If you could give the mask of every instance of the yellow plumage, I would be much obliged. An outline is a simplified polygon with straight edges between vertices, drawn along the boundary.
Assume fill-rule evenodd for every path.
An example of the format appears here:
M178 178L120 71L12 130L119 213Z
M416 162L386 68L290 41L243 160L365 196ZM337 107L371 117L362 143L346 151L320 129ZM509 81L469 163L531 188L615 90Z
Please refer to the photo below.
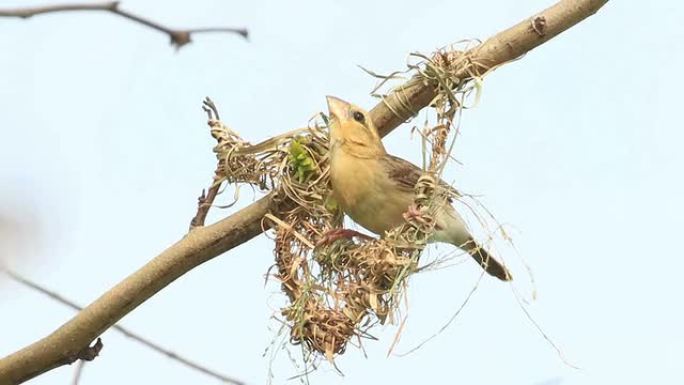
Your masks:
M377 234L381 235L404 222L403 215L414 201L414 186L421 174L421 170L409 162L391 155L386 152L381 140L366 111L358 107L334 97L328 96L328 101L330 124L330 174L334 197L346 214L363 227ZM444 196L444 204L436 216L436 230L432 241L450 243L466 251L490 274L504 280L510 280L511 276L507 269L476 244L459 215Z

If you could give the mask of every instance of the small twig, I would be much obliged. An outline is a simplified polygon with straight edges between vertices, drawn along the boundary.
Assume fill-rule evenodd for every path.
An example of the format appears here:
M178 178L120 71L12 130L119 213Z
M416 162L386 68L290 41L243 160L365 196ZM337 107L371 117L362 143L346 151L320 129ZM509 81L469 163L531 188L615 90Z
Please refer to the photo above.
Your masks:
M200 372L220 380L225 383L230 383L240 385L244 383L240 381L216 372L179 355L117 324L112 326L112 328L127 337L138 342L151 349L166 356L171 359ZM41 293L56 301L77 311L83 310L79 305L55 292L48 289L4 267L0 267L0 272L6 273L10 278L23 285ZM97 342L91 347L89 346L82 350L72 361L72 362L78 359L88 361L93 360L102 347L102 341L98 338Z
M212 185L207 192L203 189L198 201L197 213L192 219L190 225L190 230L195 228L204 226L207 215L220 189L221 184L217 183L221 166L220 160L216 168ZM211 127L212 122L220 120L218 109L214 102L208 97L206 97L203 102L202 108L207 113L208 123Z
M198 204L197 211L196 215L192 219L190 225L190 230L195 228L204 226L205 221L209 211L220 189L220 184L216 182L218 174L215 172L214 182L207 192L203 189L201 194L198 198ZM217 166L217 172L219 167Z
M213 100L208 97L205 97L203 101L202 109L207 113L209 121L214 120L220 120L220 116L216 105L213 101Z
M161 32L168 35L172 45L178 49L191 42L192 34L205 33L234 33L239 35L246 39L248 38L248 31L244 28L215 27L188 29L173 29L162 25L158 23L119 8L119 1L106 2L91 4L87 3L81 4L68 4L44 6L6 9L0 9L0 17L8 17L29 18L36 15L49 13L73 11L106 11L120 16Z

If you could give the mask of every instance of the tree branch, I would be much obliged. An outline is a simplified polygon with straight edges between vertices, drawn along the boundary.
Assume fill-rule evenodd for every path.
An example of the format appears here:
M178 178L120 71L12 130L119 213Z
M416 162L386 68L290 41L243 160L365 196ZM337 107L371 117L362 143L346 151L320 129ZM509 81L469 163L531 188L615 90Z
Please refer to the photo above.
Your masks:
M64 364L64 358L81 350L109 327L150 297L182 275L199 265L255 237L263 231L262 220L265 214L279 211L272 193L230 216L212 225L195 229L95 301L50 335L1 360L0 365L0 385L18 384ZM481 45L466 52L467 57L476 67L476 76L516 58L540 45L593 14L609 0L561 0L557 4L518 24L493 36ZM434 84L413 82L408 86L400 89L386 98L371 110L371 117L383 136L387 134L415 113L429 104L435 95ZM462 73L462 78L472 77L473 73Z
M44 6L20 8L8 9L0 9L0 17L16 17L25 19L37 15L49 13L77 11L106 11L133 21L166 34L169 36L172 45L178 49L191 42L192 34L205 33L232 33L237 34L246 39L248 38L248 31L243 28L215 27L207 28L185 29L172 29L153 21L121 9L119 7L120 1L111 1L99 3L68 4Z
M0 385L19 384L50 370L65 364L65 359L77 354L97 337L128 313L179 277L201 264L242 243L256 236L262 232L261 220L264 212L268 212L271 202L269 194L248 207L217 223L190 232L183 238L97 299L61 327L48 336L11 355L0 360Z
M118 324L115 324L110 327L119 332L125 336L163 355L188 367L226 383L241 385L244 384L240 381L214 371L162 347L156 343L149 340L141 336ZM0 272L3 272L15 281L31 289L41 293L58 302L77 311L84 309L74 302L64 297L59 294L44 287L22 276L11 270L0 266ZM81 364L76 371L74 377L74 383L80 376ZM83 360L79 363L82 364Z
M528 52L597 12L609 0L561 0L556 4L537 14L491 37L482 44L466 52L467 58L474 66L468 69L477 73L463 73L459 74L462 79L482 75L496 67L518 58ZM429 85L421 84L415 84L392 94L373 108L370 112L372 118L381 135L385 135L429 104L436 95L435 88Z

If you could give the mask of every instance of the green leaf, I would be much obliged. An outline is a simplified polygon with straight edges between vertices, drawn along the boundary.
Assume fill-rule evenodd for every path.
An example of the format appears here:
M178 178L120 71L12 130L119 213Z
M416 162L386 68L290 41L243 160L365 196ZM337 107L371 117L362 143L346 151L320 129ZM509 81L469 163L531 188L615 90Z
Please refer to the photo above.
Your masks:
M289 161L295 176L299 182L304 182L312 173L316 169L316 165L314 161L307 150L303 141L297 139L292 141L289 148Z

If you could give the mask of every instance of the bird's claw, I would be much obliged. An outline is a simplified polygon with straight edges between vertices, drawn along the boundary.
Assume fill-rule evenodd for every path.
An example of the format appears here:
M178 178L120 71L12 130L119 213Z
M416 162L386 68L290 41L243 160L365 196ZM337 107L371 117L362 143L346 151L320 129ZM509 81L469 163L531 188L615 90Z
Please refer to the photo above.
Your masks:
M419 223L426 226L432 223L432 218L423 211L417 204L413 203L408 207L407 211L402 214L405 220L410 223Z
M411 220L420 218L424 215L423 214L419 207L414 203L408 207L407 211L402 214L405 220L407 221L411 221Z

